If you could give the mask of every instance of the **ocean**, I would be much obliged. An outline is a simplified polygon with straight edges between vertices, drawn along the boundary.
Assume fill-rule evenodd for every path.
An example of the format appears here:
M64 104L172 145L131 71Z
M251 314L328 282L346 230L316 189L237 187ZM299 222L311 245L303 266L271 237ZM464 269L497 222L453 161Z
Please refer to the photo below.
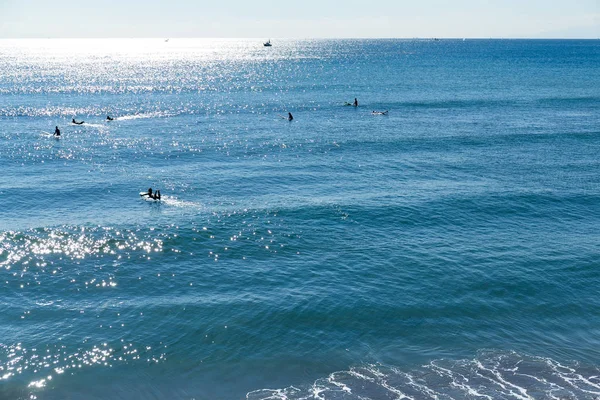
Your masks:
M0 40L0 399L193 399L197 400L338 399L600 399L600 40L272 40L273 47L263 47L263 39L173 39ZM139 192L161 190L162 201L144 201ZM51 137L57 125L62 138Z

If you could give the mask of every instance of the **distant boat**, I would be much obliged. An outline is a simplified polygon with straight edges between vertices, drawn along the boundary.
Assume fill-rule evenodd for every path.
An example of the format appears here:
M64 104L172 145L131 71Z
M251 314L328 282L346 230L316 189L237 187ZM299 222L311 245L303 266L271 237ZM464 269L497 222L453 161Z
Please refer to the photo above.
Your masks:
M271 47L272 45L270 41L270 39L266 42L262 44L266 47Z

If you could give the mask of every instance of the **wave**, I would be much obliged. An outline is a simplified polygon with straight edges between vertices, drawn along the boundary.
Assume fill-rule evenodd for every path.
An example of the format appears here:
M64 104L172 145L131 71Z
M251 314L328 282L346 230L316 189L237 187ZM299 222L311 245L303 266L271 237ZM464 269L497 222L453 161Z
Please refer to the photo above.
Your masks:
M583 96L579 97L554 97L531 99L526 99L520 98L516 99L508 98L487 98L483 97L467 99L428 100L401 101L369 104L369 106L383 108L396 109L410 108L453 109L489 107L521 107L525 104L529 106L536 106L559 103L566 105L575 105L579 106L587 104L596 105L600 102L600 97L590 96Z
M121 116L115 114L115 109L101 108L97 108L92 106L86 107L75 107L51 106L42 108L23 106L11 107L0 108L0 117L71 117L75 116L90 117L98 116L102 117L103 124L86 123L82 126L106 127L104 119L106 115L113 115L116 120L128 120L150 118L170 117L178 115L180 112L162 110L150 111L139 111L128 109L120 110Z
M597 105L600 101L600 97L596 96L573 96L569 97L550 97L538 99L538 103L548 104L561 103L571 104L588 103Z
M115 366L135 363L140 364L155 364L164 362L166 358L165 346L155 347L129 341L121 341L117 346L106 343L88 344L76 348L60 344L49 345L29 348L20 343L8 346L0 343L0 399L36 399L38 393L63 375L71 375L82 369L97 367L106 367L111 368Z
M5 117L51 117L62 116L66 117L79 116L101 115L105 112L92 107L74 107L54 106L42 107L42 108L27 106L19 106L17 107L6 107L0 108L0 116Z
M49 268L54 263L65 264L66 260L75 261L90 257L109 256L114 258L123 253L135 252L148 253L152 251L162 251L163 241L157 238L150 238L142 232L134 230L120 229L105 227L64 226L57 228L42 228L19 232L8 231L0 233L0 269L22 268L23 272L29 270L30 264Z
M80 126L85 127L89 127L96 128L100 130L102 130L106 129L106 125L104 124L89 123L85 123Z
M176 116L178 114L174 113L165 111L156 111L152 112L146 112L130 114L117 117L114 119L119 121L130 120L142 119L155 118L160 118Z
M165 196L163 196L161 200L161 204L162 203L169 206L183 208L193 208L200 209L204 207L201 203L190 201L178 199L177 197Z
M167 85L163 86L159 85L133 85L122 87L117 87L106 85L104 86L48 86L44 87L32 86L23 86L8 88L0 88L0 95L49 95L53 94L68 95L68 94L75 95L85 94L90 95L111 95L134 94L136 95L157 93L170 94L181 94L211 91L218 91L217 87L202 85L196 85L188 87Z
M583 365L577 362L563 363L549 358L524 355L512 352L481 351L475 359L451 360L442 359L432 361L414 370L405 371L397 367L380 364L369 364L332 373L328 376L317 380L311 385L300 387L292 386L280 389L261 389L250 392L245 396L249 400L342 399L346 400L387 399L489 399L515 399L522 400L545 399L598 399L600 395L600 370L595 366Z

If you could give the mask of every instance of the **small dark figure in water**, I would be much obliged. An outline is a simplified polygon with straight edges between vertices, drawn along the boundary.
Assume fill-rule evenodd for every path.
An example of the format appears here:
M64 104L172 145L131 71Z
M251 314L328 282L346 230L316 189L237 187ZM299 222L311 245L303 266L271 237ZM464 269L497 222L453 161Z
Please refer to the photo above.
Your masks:
M152 198L153 197L152 188L149 188L147 193L148 197Z
M356 97L354 100L353 106L356 107L358 106L358 102Z
M78 122L73 118L72 121L73 124L75 124L79 125L84 124L84 121Z
M58 126L55 127L54 136L60 136L61 134L60 130L59 130Z
M109 116L107 116L106 119L108 121L113 121L114 119Z
M288 120L291 121L293 120L293 116L292 116L291 112L288 112Z

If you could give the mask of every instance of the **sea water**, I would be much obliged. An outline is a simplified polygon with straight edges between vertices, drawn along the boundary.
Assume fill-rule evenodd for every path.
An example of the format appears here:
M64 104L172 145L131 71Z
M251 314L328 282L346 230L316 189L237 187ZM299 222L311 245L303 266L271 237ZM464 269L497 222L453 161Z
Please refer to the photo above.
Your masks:
M259 40L126 39L120 40L42 40L0 40L0 399L596 399L600 391L600 40L273 40L270 49ZM138 192L160 189L161 202L144 202ZM61 139L50 136L58 125Z

